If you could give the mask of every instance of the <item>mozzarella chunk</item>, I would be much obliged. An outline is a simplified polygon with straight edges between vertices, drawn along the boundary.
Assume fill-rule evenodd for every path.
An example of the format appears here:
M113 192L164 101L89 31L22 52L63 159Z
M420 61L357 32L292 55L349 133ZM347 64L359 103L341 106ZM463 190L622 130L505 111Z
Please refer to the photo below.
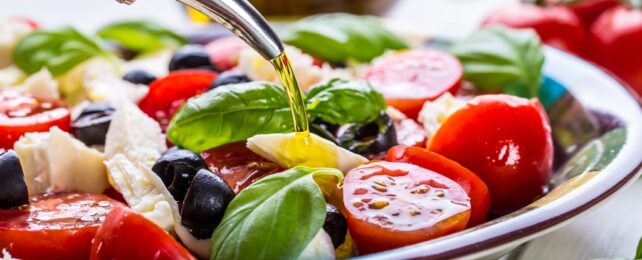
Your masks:
M449 116L461 108L466 104L466 101L460 99L453 96L448 92L433 101L427 101L422 108L420 112L418 117L418 121L423 124L424 128L428 134L428 138L434 135L441 125L443 123L444 123Z
M19 40L27 34L34 30L30 25L25 22L21 21L17 19L6 18L0 22L0 68L5 67L13 63L12 57L12 53L15 45Z
M27 133L14 144L14 149L19 158L23 171L26 184L28 188L29 194L35 194L44 193L48 191L50 187L50 165L48 153L48 146L50 137L49 133Z
M319 231L297 259L305 260L307 259L328 260L332 260L336 259L335 254L335 250L331 239L327 232L322 228Z
M58 83L52 76L50 72L44 67L43 69L36 73L28 77L22 85L17 88L19 88L26 92L39 97L55 99L59 99L60 95Z
M247 147L254 152L286 168L290 168L296 166L321 167L327 167L339 169L345 173L354 168L369 161L364 157L351 152L329 141L311 133L309 137L304 137L298 136L293 132L288 134L266 134L253 136L247 140Z

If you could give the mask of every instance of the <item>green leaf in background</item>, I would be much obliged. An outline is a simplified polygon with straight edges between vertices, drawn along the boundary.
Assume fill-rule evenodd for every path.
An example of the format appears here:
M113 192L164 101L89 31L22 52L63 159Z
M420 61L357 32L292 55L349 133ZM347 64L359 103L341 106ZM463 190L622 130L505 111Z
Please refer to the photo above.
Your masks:
M467 38L454 44L449 50L462 62L465 79L473 83L475 87L487 90L501 89L503 93L524 97L537 97L542 78L542 68L544 61L544 56L539 38L533 30L518 30L499 27L490 27L479 30Z
M167 130L167 137L173 143L181 147L198 152L227 143L246 139L257 134L284 133L292 131L293 127L291 114L286 95L282 87L266 82L252 82L241 84L225 85L190 99L182 106L174 116Z
M636 259L642 259L642 238L641 238L638 244L635 257L633 258Z
M187 43L187 40L181 36L155 23L147 21L123 21L110 24L101 29L96 33L102 38L114 41L126 48L141 53L145 53L169 47L170 48L176 48Z
M374 58L379 56L387 50L395 50L409 47L403 40L388 30L374 17L362 16L341 13L317 15L305 18L288 27L281 35L283 41L328 62L337 64L351 60L359 62L368 62Z
M65 27L55 30L40 30L29 34L20 40L16 45L12 54L15 64L24 72L30 74L34 73L45 67L55 76L61 75L70 70L77 65L93 57L106 53L97 42L74 29L70 27Z
M329 194L337 189L337 184L342 183L343 175L339 170L330 168L319 168L295 167L280 173L274 174L259 180L239 193L229 205L221 222L212 235L210 259L295 259L300 255L322 227L326 214L324 193Z
M320 118L327 122L335 124L360 123L368 122L377 118L386 107L385 100L383 96L372 88L366 81L360 80L351 80L333 79L315 86L308 92L306 103L307 110L311 119Z

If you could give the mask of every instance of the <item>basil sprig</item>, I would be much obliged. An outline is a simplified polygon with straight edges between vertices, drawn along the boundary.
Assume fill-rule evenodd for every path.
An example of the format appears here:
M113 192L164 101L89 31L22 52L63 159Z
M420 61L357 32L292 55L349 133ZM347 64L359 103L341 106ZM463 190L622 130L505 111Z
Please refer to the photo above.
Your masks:
M64 27L56 30L40 30L29 34L20 40L16 45L12 53L12 57L16 65L24 72L30 74L34 73L45 67L55 76L61 75L70 70L77 65L93 57L106 53L97 42L74 29L70 27Z
M126 48L130 50L142 53L149 52L169 47L170 48L175 48L187 43L187 40L183 37L153 22L138 20L134 20L132 21L123 21L110 24L100 29L97 34L102 38L114 41Z
M172 143L193 151L201 151L235 141L241 141L258 134L281 133L291 132L293 128L290 110L285 92L282 87L266 82L251 82L242 84L225 85L188 100L173 117L167 131L167 137ZM312 88L306 100L306 108L311 118L319 118L335 124L358 123L365 123L377 118L386 107L384 98L364 81L332 80Z
M230 203L220 224L212 235L210 259L296 259L313 239L316 234L322 227L326 215L324 194L333 194L343 179L343 175L339 170L330 168L319 168L295 167L280 173L274 174L259 180L239 193Z
M325 14L308 17L288 27L282 34L283 41L313 55L331 63L342 63L349 60L360 62L368 62L374 58L379 56L387 50L395 50L409 47L403 40L385 28L376 18L367 16L362 16L340 13L334 14Z
M475 87L485 90L494 90L499 89L504 93L524 97L536 97L542 80L542 69L544 58L540 41L536 33L531 30L518 30L499 27L489 27L478 31L452 46L450 50L463 64L465 79L473 83Z

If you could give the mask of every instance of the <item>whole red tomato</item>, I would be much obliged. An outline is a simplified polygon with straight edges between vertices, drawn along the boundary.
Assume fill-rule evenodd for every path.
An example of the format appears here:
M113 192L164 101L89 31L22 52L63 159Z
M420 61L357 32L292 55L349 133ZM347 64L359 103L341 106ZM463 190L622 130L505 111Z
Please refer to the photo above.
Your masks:
M520 4L504 6L490 13L483 22L483 26L496 25L501 25L517 29L532 28L537 32L543 42L549 45L575 54L581 56L585 55L583 46L586 35L585 30L581 21L573 11L565 6L539 6L534 4L520 3Z

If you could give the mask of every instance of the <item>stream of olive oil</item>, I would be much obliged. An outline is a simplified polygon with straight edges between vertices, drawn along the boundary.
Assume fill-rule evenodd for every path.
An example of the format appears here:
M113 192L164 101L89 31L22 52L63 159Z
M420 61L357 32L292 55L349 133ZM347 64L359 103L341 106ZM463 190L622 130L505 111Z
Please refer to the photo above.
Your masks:
M298 136L305 137L309 137L309 128L307 114L305 109L305 105L302 94L297 82L295 75L285 52L283 52L278 57L271 61L283 86L284 87L288 98L288 102L291 109L294 127L294 131Z

